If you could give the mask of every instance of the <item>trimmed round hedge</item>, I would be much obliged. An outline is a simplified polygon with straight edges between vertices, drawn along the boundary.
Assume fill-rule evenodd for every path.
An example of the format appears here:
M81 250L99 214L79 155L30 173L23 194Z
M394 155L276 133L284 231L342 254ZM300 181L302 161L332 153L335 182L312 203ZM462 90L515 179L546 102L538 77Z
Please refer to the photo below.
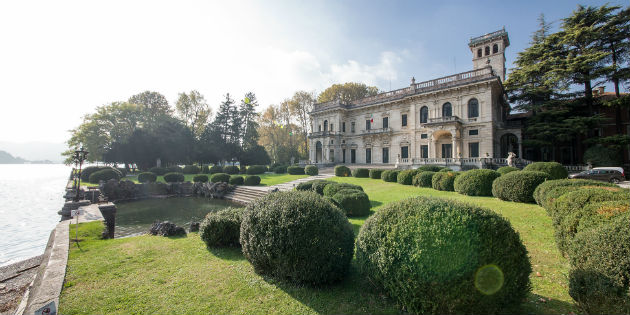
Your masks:
M405 171L400 171L397 176L397 182L398 184L407 185L412 185L413 179L417 172L416 170L403 170Z
M566 179L568 176L568 172L561 163L555 162L535 162L526 166L522 171L539 171L544 172L550 175L550 179Z
M628 314L630 309L630 223L630 213L626 212L612 220L595 228L587 229L578 233L571 244L569 256L572 268L569 274L569 293L583 311L588 314Z
M516 171L517 171L521 170L515 167L508 166L504 166L497 169L497 171L500 175L504 175L511 172Z
M339 165L334 168L334 172L335 176L342 177L346 177L351 176L351 170L347 167L343 165Z
M222 173L224 168L219 165L213 165L213 166L209 168L209 173L212 174Z
M163 178L167 183L184 182L185 178L184 174L175 172L172 172L165 174Z
M223 167L223 173L230 174L239 174L240 172L240 168L234 165L227 165Z
M89 166L87 167L81 171L81 175L80 177L82 181L90 182L89 177L94 173L103 170L112 170L118 174L119 179L123 177L123 175L121 171L115 168L108 166Z
M454 182L454 190L462 194L472 196L492 196L492 184L495 179L501 176L497 171L486 169L477 169L464 172L457 176Z
M225 173L216 173L211 176L210 181L214 183L219 182L224 182L229 183L230 179L230 175Z
M347 216L367 216L370 212L370 207L371 207L368 195L362 191L354 189L342 189L335 193L332 197L336 204L344 211ZM332 186L330 184L327 188Z
M200 238L203 240L207 247L239 247L240 229L244 208L237 208L229 207L218 211L208 213L201 223L199 228Z
M492 185L492 195L502 200L527 203L534 203L533 193L537 186L551 178L547 173L531 171L519 171L517 172L510 172L495 179Z
M182 172L182 168L177 165L173 165L173 166L166 167L165 169L167 173L180 173Z
M305 169L304 167L296 166L289 166L287 169L288 174L293 175L304 175L305 173Z
M306 165L304 169L305 174L312 176L318 175L318 173L319 171L317 166L313 165Z
M437 172L453 172L453 170L449 168L445 167L441 169Z
M455 178L461 173L457 172L436 172L432 178L432 188L437 190L444 191L454 191L454 186Z
M381 173L381 179L386 182L397 182L397 178L399 171L395 170L386 170Z
M283 174L287 172L287 166L283 165L278 165L273 168L273 172L277 174Z
M229 180L229 184L234 185L242 185L244 184L244 180L243 176L237 175L231 175Z
M209 179L207 175L200 174L193 177L193 182L207 183Z
M360 271L375 284L381 287L410 314L486 314L511 313L509 308L516 308L523 302L531 288L529 277L532 269L525 246L508 221L492 211L451 200L423 197L415 197L386 205L368 219L361 228L356 243L356 258Z
M342 190L347 190L349 189L354 190L363 191L363 188L361 186L347 183L337 183L333 182L326 185L325 186L323 190L323 195L328 197L332 197L338 192Z
M369 172L369 177L372 179L381 179L382 172L385 170L381 169L370 169Z
M201 169L197 166L195 165L186 165L182 170L183 173L186 174L196 174L200 173Z
M210 169L208 165L204 165L201 169L201 173L204 174L208 174L210 173Z
M339 281L348 273L354 250L354 234L351 224L341 210L317 194L310 192L291 191L272 193L260 198L248 205L243 215L240 234L240 241L244 255L258 273L301 284L318 285Z
M444 167L436 165L423 165L418 168L419 171L429 171L436 172L440 171Z
M139 183L155 182L157 179L157 175L151 172L144 172L139 174L137 178Z
M533 196L537 204L547 209L553 202L557 198L569 192L577 190L585 186L590 186L617 187L617 185L612 184L599 181L582 179L561 179L557 180L548 180L538 186L534 191Z
M168 171L164 168L160 167L154 167L149 169L149 172L153 173L158 176L162 176L166 174L167 172Z
M317 194L322 195L324 194L324 190L327 185L331 184L335 184L335 182L323 180L317 180L319 181L314 181L312 185L312 190L317 193Z
M107 181L111 179L120 180L121 177L120 172L111 168L107 168L107 169L98 170L98 171L92 173L89 177L89 182L92 183L99 183L99 181Z
M437 172L429 171L421 171L423 172L419 172L416 176L414 176L413 182L412 182L414 186L423 187L432 187L432 179L435 173Z
M370 175L370 170L366 168L357 168L353 170L352 171L352 176L358 178L368 178Z
M259 176L255 175L247 175L246 177L245 175L244 183L242 184L249 186L256 186L260 184L261 180L261 179Z
M267 171L267 167L263 165L252 165L247 168L246 174L251 175L256 175L265 173Z
M313 184L317 181L323 181L321 180L310 180L312 181L308 181L300 183L295 187L295 190L302 191L310 191L314 190L312 188Z

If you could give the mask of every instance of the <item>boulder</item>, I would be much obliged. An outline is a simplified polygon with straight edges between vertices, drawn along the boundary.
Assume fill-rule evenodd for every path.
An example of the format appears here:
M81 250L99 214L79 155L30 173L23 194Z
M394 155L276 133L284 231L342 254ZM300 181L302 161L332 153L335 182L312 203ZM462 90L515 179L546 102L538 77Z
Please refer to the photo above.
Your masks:
M183 227L179 227L173 223L166 221L163 222L155 221L150 229L149 233L153 235L164 236L175 236L186 235L186 231Z

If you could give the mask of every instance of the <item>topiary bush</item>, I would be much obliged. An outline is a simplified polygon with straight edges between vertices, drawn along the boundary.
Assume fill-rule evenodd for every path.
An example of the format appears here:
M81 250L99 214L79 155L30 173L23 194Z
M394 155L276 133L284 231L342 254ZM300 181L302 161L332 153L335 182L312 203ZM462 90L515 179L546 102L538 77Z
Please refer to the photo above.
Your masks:
M418 168L419 171L428 171L437 172L444 168L444 167L436 165L423 165Z
M279 165L273 168L274 173L279 174L283 174L287 172L287 166L283 165Z
M526 166L522 171L539 171L544 172L550 175L551 179L566 179L568 176L568 172L561 163L553 162L535 162Z
M107 168L109 169L103 169L92 173L89 177L89 182L92 183L99 183L99 181L107 181L111 179L120 180L121 176L120 173L115 170L111 168Z
M247 174L247 169L249 168L245 165L240 165L239 172L239 174Z
M497 171L500 175L504 175L511 172L516 171L517 171L521 170L515 167L508 166L504 166L497 169Z
M151 182L155 182L157 179L157 175L151 172L143 172L138 175L138 182L143 183Z
M249 175L256 175L265 173L267 171L267 167L263 165L253 165L248 167L246 173Z
M240 229L244 208L237 208L229 207L218 211L208 213L201 223L199 228L200 238L203 240L207 247L239 247Z
M162 176L167 173L167 170L165 168L159 167L154 167L149 169L149 172L153 173L158 176Z
M551 178L547 173L531 171L520 171L518 172L510 172L494 180L492 187L492 195L502 200L529 203L534 203L533 193L537 186Z
M322 195L324 194L324 190L327 185L335 183L333 182L324 180L320 180L318 181L314 181L312 185L312 190L317 193L317 194Z
M586 163L591 163L594 167L601 166L618 166L623 164L623 154L618 150L601 146L602 145L597 145L587 149L583 155L583 161Z
M215 173L217 174L213 174L210 178L210 181L214 183L219 182L224 182L229 183L230 179L230 175L225 173Z
M244 180L243 176L237 175L232 175L229 180L229 184L234 185L242 185L244 184Z
M120 170L117 169L109 166L89 166L82 170L80 178L83 181L89 182L90 180L89 179L92 174L99 171L104 170L112 170L118 174L118 179L122 178L124 176L123 175Z
M386 182L397 182L397 178L399 171L395 170L386 170L381 173L381 179Z
M423 197L415 197L385 205L361 226L356 245L356 257L359 270L375 284L383 289L410 314L487 314L510 313L524 301L531 288L529 277L532 270L527 251L520 238L507 220L492 211L451 200Z
M308 182L303 182L297 185L295 189L301 191L313 191L313 186L315 183L322 182L326 182L325 180L317 179L316 180L306 181ZM322 191L323 193L323 189L322 187Z
M257 273L271 276L275 278L302 284L316 285L340 281L348 272L353 255L354 236L351 224L341 210L317 194L310 192L291 191L272 193L258 199L248 205L243 215L240 236L243 254L252 265Z
M291 175L304 175L305 173L305 169L304 167L296 166L289 166L287 169L287 173Z
M165 169L168 174L170 172L175 173L180 173L182 172L182 168L177 165L173 165L173 166L166 167Z
M368 178L370 175L370 170L366 168L357 168L353 170L352 171L352 176L358 178Z
M397 176L397 182L398 184L407 185L412 185L413 179L413 178L417 172L414 170L403 170L405 171L400 171Z
M382 172L385 170L381 169L370 169L369 172L369 177L372 179L382 179Z
M204 165L201 169L201 173L204 174L210 174L210 169L208 165Z
M244 181L244 185L251 186L256 186L260 184L261 180L261 179L259 176L255 175L249 175L245 177Z
M462 194L472 196L492 196L492 184L495 179L502 175L497 171L486 169L476 169L474 170L466 171L457 176L454 182L454 190Z
M233 165L227 165L223 167L223 173L230 174L239 174L240 171L238 167Z
M329 197L333 197L338 191L345 190L354 190L363 191L363 188L361 186L347 183L340 183L332 182L324 186L323 193L323 195Z
M200 173L201 169L197 166L195 165L186 165L182 170L183 173L186 174L196 174Z
M214 165L208 169L210 174L222 173L224 168L219 165Z
M432 178L432 188L437 190L444 191L454 191L454 184L455 178L461 173L457 172L436 172Z
M339 165L334 168L334 172L335 176L342 177L346 177L351 176L351 170L347 167L343 165Z
M630 314L630 233L630 213L626 212L612 220L607 224L603 224L591 229L587 229L577 233L570 247L569 256L572 268L569 274L569 293L581 310L587 314Z
M168 183L183 182L185 181L185 177L184 174L180 173L172 172L164 175L164 180Z
M437 172L429 171L422 171L415 175L412 183L414 186L423 187L432 187L432 181L433 177L436 173Z
M553 201L564 194L579 189L584 186L593 186L616 187L616 185L599 181L580 179L562 179L558 180L548 180L538 186L534 191L533 196L537 204L547 209Z
M362 191L354 189L343 189L338 191L332 196L332 200L344 211L347 216L366 216L369 214L371 205L369 199L368 195ZM328 185L327 188L332 186Z
M453 170L449 168L445 167L441 169L437 172L453 172Z
M201 174L193 177L193 182L207 183L209 179L207 175Z
M305 174L312 176L318 175L318 167L314 165L306 165L304 169Z

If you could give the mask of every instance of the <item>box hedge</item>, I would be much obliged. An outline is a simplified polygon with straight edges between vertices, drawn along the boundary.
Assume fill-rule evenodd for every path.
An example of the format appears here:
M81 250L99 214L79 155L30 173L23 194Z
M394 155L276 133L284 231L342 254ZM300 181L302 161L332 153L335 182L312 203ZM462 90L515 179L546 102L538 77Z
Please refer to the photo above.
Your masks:
M566 179L568 176L568 172L563 165L557 162L535 162L526 166L523 170L526 171L539 171L544 172L550 175L551 179Z
M350 189L354 190L363 191L363 189L361 186L347 183L339 183L333 182L326 185L323 190L323 195L329 197L331 197L335 195L338 191L342 190L346 190Z
M227 165L223 167L223 173L234 175L232 174L239 174L240 172L240 168L234 165Z
M458 176L457 176L454 182L454 190L462 194L472 196L492 196L492 184L495 179L502 175L497 171L486 169L476 169L463 172Z
M112 168L104 168L106 169L99 170L90 174L89 178L89 182L92 183L99 183L99 181L107 181L111 179L120 180L121 177L120 172Z
M158 176L162 176L166 174L167 172L167 170L165 168L161 167L154 167L149 169L149 172L153 173Z
M369 172L369 177L372 179L381 179L382 172L385 170L381 169L370 169Z
M312 185L312 190L318 194L323 196L325 187L330 184L336 184L335 182L323 180L318 180L320 181L314 181Z
M267 171L267 167L263 165L252 165L247 168L246 174L251 175L257 175L265 173Z
M435 173L437 172L429 171L423 171L421 172L420 172L414 176L413 184L414 186L423 187L432 187L432 179Z
M219 165L213 165L213 166L209 168L209 173L212 174L222 173L223 171L223 167Z
M287 173L291 175L304 175L305 173L305 169L304 167L296 166L289 166L287 169Z
M418 168L419 171L428 171L437 172L444 168L444 167L436 165L423 165Z
M584 186L597 186L616 187L616 185L599 181L582 179L561 179L557 180L548 180L538 186L534 191L533 196L537 204L546 208L557 198L564 194L578 189Z
M366 168L357 168L353 170L352 171L352 176L358 178L368 178L370 175L370 170Z
M184 182L185 178L184 174L176 172L172 172L165 174L163 178L167 183Z
M256 186L260 184L261 183L261 179L260 176L254 175L247 175L246 177L245 175L244 183L242 184L249 186Z
M551 178L547 173L532 171L519 171L517 172L510 172L495 179L492 185L492 195L502 200L529 203L534 203L533 193L537 186Z
M304 182L299 183L295 188L296 190L301 191L313 191L313 184L317 182L323 181L325 180L321 180L317 179L318 180L312 180Z
M497 169L497 171L500 175L504 175L511 172L516 171L517 171L521 170L515 167L508 166L504 166Z
M173 165L165 168L166 172L169 173L169 172L174 173L180 173L182 172L182 168L177 165Z
M413 177L417 172L414 170L404 170L399 172L397 176L397 180L396 180L398 184L407 185L412 185Z
M200 173L201 169L198 166L194 165L187 165L183 167L182 172L185 174L196 174Z
M339 165L334 168L334 172L335 176L342 177L346 177L351 176L351 170L347 167L343 165Z
M445 167L441 169L437 172L453 172L453 170L449 168Z
M369 214L371 205L369 199L368 195L362 191L355 189L341 189L335 193L332 197L336 204L344 211L347 216L366 216ZM327 188L332 186L330 184Z
M229 207L218 211L208 213L200 225L199 234L200 232L200 238L203 240L207 247L239 247L240 229L244 208L237 208Z
M244 180L243 176L237 175L231 175L229 180L229 184L234 185L242 185L244 184Z
M219 182L224 182L229 183L230 179L230 175L225 173L215 173L217 174L213 174L210 178L210 181L214 183Z
M118 179L122 178L124 176L123 175L120 170L117 169L109 166L89 166L83 169L82 169L80 178L83 181L89 182L90 180L89 179L92 174L99 171L104 170L112 170L118 174Z
M151 182L155 182L157 179L157 175L151 172L143 172L138 175L138 182L143 183Z
M285 165L278 165L273 168L273 172L277 174L282 174L287 173L287 166Z
M386 170L381 173L381 179L386 182L397 182L397 178L399 171L395 170Z
M454 191L454 184L455 178L461 173L457 172L436 172L432 178L432 188L437 190L444 191Z
M319 171L317 166L313 165L306 165L304 169L305 174L306 174L310 176L317 176Z
M209 179L207 175L203 174L200 174L193 177L193 182L207 183Z

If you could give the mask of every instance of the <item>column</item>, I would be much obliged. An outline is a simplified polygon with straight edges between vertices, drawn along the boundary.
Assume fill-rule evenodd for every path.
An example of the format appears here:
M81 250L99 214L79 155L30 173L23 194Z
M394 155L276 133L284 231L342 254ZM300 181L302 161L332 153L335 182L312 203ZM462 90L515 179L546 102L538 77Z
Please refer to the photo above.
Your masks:
M458 157L457 138L453 136L452 139L452 156L453 158L457 158Z
M429 147L429 158L437 158L437 142L435 139L431 139Z

